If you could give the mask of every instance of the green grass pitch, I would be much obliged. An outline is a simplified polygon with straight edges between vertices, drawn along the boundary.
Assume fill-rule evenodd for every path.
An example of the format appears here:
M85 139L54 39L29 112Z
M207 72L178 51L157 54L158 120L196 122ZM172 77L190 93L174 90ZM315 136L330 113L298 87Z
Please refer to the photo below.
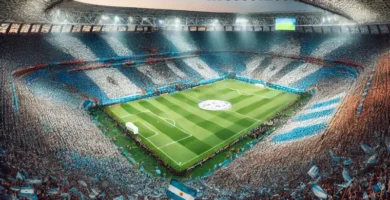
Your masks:
M177 171L183 171L230 144L251 130L272 118L277 113L297 100L300 96L293 94L261 87L234 80L224 80L208 85L202 86L189 90L148 99L119 104L105 107L105 110L111 117L124 126L128 122L132 122L139 128L139 132L138 136L143 144L145 145L169 165ZM208 111L199 108L198 103L205 100L222 100L230 102L232 106L231 110L219 111Z
M296 26L293 24L285 23L283 24L276 24L275 29L276 30L285 30L294 31L296 30Z

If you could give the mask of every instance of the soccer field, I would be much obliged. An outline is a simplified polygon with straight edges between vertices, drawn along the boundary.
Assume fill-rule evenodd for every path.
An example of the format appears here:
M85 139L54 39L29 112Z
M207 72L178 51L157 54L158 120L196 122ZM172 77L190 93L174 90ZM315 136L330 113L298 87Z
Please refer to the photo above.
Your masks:
M141 139L142 143L146 146L170 166L177 171L183 171L206 158L220 149L230 144L253 129L270 119L277 113L298 99L299 95L284 92L260 87L234 80L224 80L208 85L201 86L193 89L172 94L165 95L153 98L109 106L104 109L107 113L124 127L126 123L130 122L135 124L139 129L139 133L137 136ZM216 111L206 110L199 107L200 103L208 100L222 100L226 104L216 105L207 103L208 108L222 108L227 105L227 110Z

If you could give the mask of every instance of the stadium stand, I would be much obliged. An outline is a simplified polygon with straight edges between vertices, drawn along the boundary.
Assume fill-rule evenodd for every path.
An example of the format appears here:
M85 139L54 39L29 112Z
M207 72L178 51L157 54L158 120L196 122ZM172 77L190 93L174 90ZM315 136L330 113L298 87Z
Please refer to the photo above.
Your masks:
M240 151L236 158L227 158L203 176L181 180L184 184L197 189L199 199L316 199L313 188L333 199L390 199L389 163L390 141L389 135L390 69L389 36L356 35L280 32L224 32L225 41L216 40L216 32L166 32L136 33L127 32L107 34L102 33L70 34L0 35L0 199L112 199L116 198L135 199L146 197L153 199L163 199L169 183L165 175L157 175L143 169L142 163L131 162L132 157L108 139L87 112L81 109L88 99L110 102L180 81L214 80L229 72L235 72L239 80L255 80L271 87L294 91L312 91L314 95L311 100L275 131L269 131L264 137L253 141ZM47 7L63 1L27 1L27 5L21 2L0 0L1 7L9 11L9 18L18 21L40 21ZM324 3L317 1L303 1L339 12L344 15L363 22L386 21L388 14L372 15L363 2L351 8L347 1L331 1ZM218 51L222 49L228 52L219 54L206 53L160 62L149 63L140 61L156 54L177 52ZM48 63L55 66L16 77L11 74L29 66L41 66ZM139 56L139 64L128 66L119 64L133 59L114 61L110 59L119 56ZM362 68L354 68L341 63L330 65L328 60L362 64ZM92 67L106 64L114 67L75 71L79 67ZM71 65L57 66L58 62L79 61ZM79 3L65 0L64 7ZM279 57L272 54L287 55L301 59ZM365 12L368 17L362 18L357 11ZM251 132L264 132L263 128L259 127ZM318 174L312 171L314 165L318 168ZM26 6L34 8L38 11L32 12ZM258 52L236 54L241 51Z

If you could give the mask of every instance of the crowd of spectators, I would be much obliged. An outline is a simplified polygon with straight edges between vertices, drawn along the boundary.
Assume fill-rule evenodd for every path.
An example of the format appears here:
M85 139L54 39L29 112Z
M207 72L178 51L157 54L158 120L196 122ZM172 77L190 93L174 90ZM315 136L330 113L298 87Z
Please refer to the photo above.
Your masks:
M112 57L131 52L148 54L157 50L161 52L192 50L219 50L223 48L230 50L248 49L263 52L282 49L287 54L296 54L311 55L315 52L323 52L319 56L345 59L363 63L370 70L379 55L386 47L381 38L368 38L363 37L348 39L340 45L331 43L323 46L327 41L346 36L331 36L264 33L248 33L254 40L250 42L241 42L238 33L226 33L230 40L223 45L212 39L207 37L206 33L191 33L173 34L169 36L160 33L140 34L126 33L126 35L115 35L120 44L108 45L106 40L98 35L34 36L7 36L1 39L0 54L0 140L1 165L0 178L0 195L4 198L21 195L19 188L33 186L34 190L33 194L43 199L51 195L75 198L82 196L89 197L112 198L122 196L133 198L144 197L163 198L169 181L162 177L156 177L145 171L139 170L139 164L131 163L113 143L105 137L86 112L79 108L78 104L80 97L66 90L61 91L61 87L68 87L58 83L58 77L48 82L40 77L29 86L22 80L14 80L19 108L19 112L14 114L15 102L10 85L10 73L19 67L51 62L78 59L95 59L101 57ZM200 198L231 198L262 197L279 198L290 195L300 182L309 183L309 178L300 175L306 173L313 159L322 172L323 179L318 183L328 194L336 196L337 192L332 190L331 185L341 179L333 178L339 175L342 163L335 163L334 172L330 170L332 166L325 166L330 160L329 155L322 153L334 148L338 156L351 156L348 148L340 152L338 144L327 130L324 134L303 141L285 144L275 144L267 138L226 167L219 170L209 177L182 181L186 184L197 189ZM243 61L239 61L231 67L222 60L227 58L213 58L214 63L192 58L172 61L187 77L210 78L218 76L218 68L237 70L237 64L243 73L248 73L261 79L261 72L274 73L273 70L288 70L271 76L276 83L292 71L297 70L291 77L291 84L301 79L303 74L313 66L309 64L281 61L253 56L246 56ZM163 64L149 65L139 72L137 68L114 69L119 73L127 75L134 72L129 80L139 88L146 88L179 79L183 76ZM366 180L373 185L378 183L381 176L381 185L389 182L385 176L387 159L384 155L383 144L378 144L373 140L367 140L375 150L378 154L378 164L360 173L351 172L363 166L362 159L353 155L353 167L349 168L351 175L357 182L352 183L354 189L346 189L345 195L362 195L358 182L373 173L373 177ZM330 77L330 79L320 79L316 84L317 92L313 102L328 98L343 91L348 92L356 86L352 80L346 80L341 77ZM91 77L80 71L78 91L96 84ZM105 91L104 87L115 88L111 81L107 81L107 76L119 83L118 76L103 75L95 77L106 84L95 88ZM370 124L366 124L367 130L357 130L356 134L348 137L367 138ZM304 186L297 195L313 197L309 186ZM389 104L379 99L373 102L368 95L366 103L370 105ZM278 47L292 41L300 48L284 48ZM252 63L261 67L244 68L246 63ZM112 98L122 94L112 90ZM372 195L370 187L366 187L367 195ZM281 193L285 186L283 183L288 183L288 189ZM390 118L375 118L380 122ZM358 149L360 142L354 142ZM375 98L383 98L383 93ZM279 67L281 63L288 67ZM336 125L330 124L330 130ZM100 90L94 93L105 93ZM337 129L333 131L341 134ZM112 50L118 48L123 50Z

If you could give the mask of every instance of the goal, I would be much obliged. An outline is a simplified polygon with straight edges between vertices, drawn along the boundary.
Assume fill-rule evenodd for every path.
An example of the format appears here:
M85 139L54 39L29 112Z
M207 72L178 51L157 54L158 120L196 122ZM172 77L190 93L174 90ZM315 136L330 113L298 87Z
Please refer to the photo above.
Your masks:
M132 123L131 122L127 122L126 125L126 127L127 129L135 134L138 134L138 127Z

